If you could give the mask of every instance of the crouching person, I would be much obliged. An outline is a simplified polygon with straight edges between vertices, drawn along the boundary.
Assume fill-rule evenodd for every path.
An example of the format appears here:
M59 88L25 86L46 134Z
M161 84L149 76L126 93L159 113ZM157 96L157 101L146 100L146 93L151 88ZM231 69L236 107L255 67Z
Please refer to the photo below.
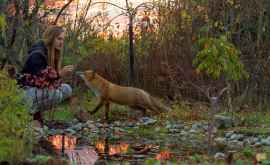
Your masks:
M61 54L64 44L64 28L57 26L52 26L45 31L41 40L34 44L28 52L28 56L21 73L21 77L19 83L25 90L27 100L30 100L32 104L31 112L34 120L38 120L42 125L42 111L49 109L53 105L55 105L72 96L72 89L70 85L62 82L62 78L66 76L71 76L73 69L72 65L61 67L62 56Z

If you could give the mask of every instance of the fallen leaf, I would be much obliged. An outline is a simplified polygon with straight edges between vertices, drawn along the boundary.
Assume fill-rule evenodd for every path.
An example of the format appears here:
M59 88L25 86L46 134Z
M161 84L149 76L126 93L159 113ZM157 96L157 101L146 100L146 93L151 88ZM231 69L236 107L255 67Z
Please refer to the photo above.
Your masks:
M257 153L256 155L256 159L259 163L260 162L264 160L266 160L266 153Z

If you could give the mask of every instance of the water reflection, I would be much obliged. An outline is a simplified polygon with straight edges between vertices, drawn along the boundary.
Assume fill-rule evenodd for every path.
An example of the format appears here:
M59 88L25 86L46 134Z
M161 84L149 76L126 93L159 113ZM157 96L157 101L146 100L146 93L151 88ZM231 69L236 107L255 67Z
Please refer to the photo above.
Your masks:
M151 157L157 160L163 161L164 160L169 160L174 156L171 152L166 150L159 152L160 148L159 145L153 144L128 143L124 141L116 142L114 141L112 144L112 135L106 134L101 135L102 138L92 143L92 145L88 145L85 143L81 143L80 138L79 141L76 137L64 135L56 135L48 137L48 139L53 145L58 152L63 156L67 156L71 163L75 163L78 165L87 165L94 164L98 159L103 160L116 161L116 160L136 162L141 162L145 159Z
M113 155L126 153L128 150L129 146L130 145L124 142L120 142L120 144L111 145L105 142L105 140L100 140L96 142L95 146L98 152L101 153L105 153L107 150L107 154L111 156Z
M64 135L56 135L48 137L48 141L50 141L54 146L56 150L57 151L61 151L62 156L66 155L68 158L71 164L82 165L94 165L98 158L98 156L94 149L89 146L87 146L77 147L77 138L75 137Z
M56 150L61 150L63 146L64 148L64 149L71 150L75 148L76 147L77 139L78 138L70 136L62 135L56 135L48 137L48 139L54 146ZM63 145L64 143L64 146Z

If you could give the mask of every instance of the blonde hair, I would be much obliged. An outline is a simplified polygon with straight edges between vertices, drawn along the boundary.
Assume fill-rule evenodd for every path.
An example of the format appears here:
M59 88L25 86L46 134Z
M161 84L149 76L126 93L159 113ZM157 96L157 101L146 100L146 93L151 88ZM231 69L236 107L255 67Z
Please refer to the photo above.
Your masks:
M55 26L51 26L48 28L46 30L43 34L43 40L48 50L48 65L52 67L57 71L59 71L61 68L61 62L62 60L61 51L54 48L53 49L53 44L56 37L60 35L60 34L64 32L64 29L62 27L54 25Z

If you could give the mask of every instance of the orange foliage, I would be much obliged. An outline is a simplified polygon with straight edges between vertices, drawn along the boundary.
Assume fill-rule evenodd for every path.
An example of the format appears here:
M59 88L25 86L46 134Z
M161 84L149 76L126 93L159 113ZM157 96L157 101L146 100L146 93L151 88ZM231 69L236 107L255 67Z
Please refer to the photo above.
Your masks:
M170 160L168 159L172 158L172 154L168 151L162 151L157 155L156 155L155 159L158 160Z

